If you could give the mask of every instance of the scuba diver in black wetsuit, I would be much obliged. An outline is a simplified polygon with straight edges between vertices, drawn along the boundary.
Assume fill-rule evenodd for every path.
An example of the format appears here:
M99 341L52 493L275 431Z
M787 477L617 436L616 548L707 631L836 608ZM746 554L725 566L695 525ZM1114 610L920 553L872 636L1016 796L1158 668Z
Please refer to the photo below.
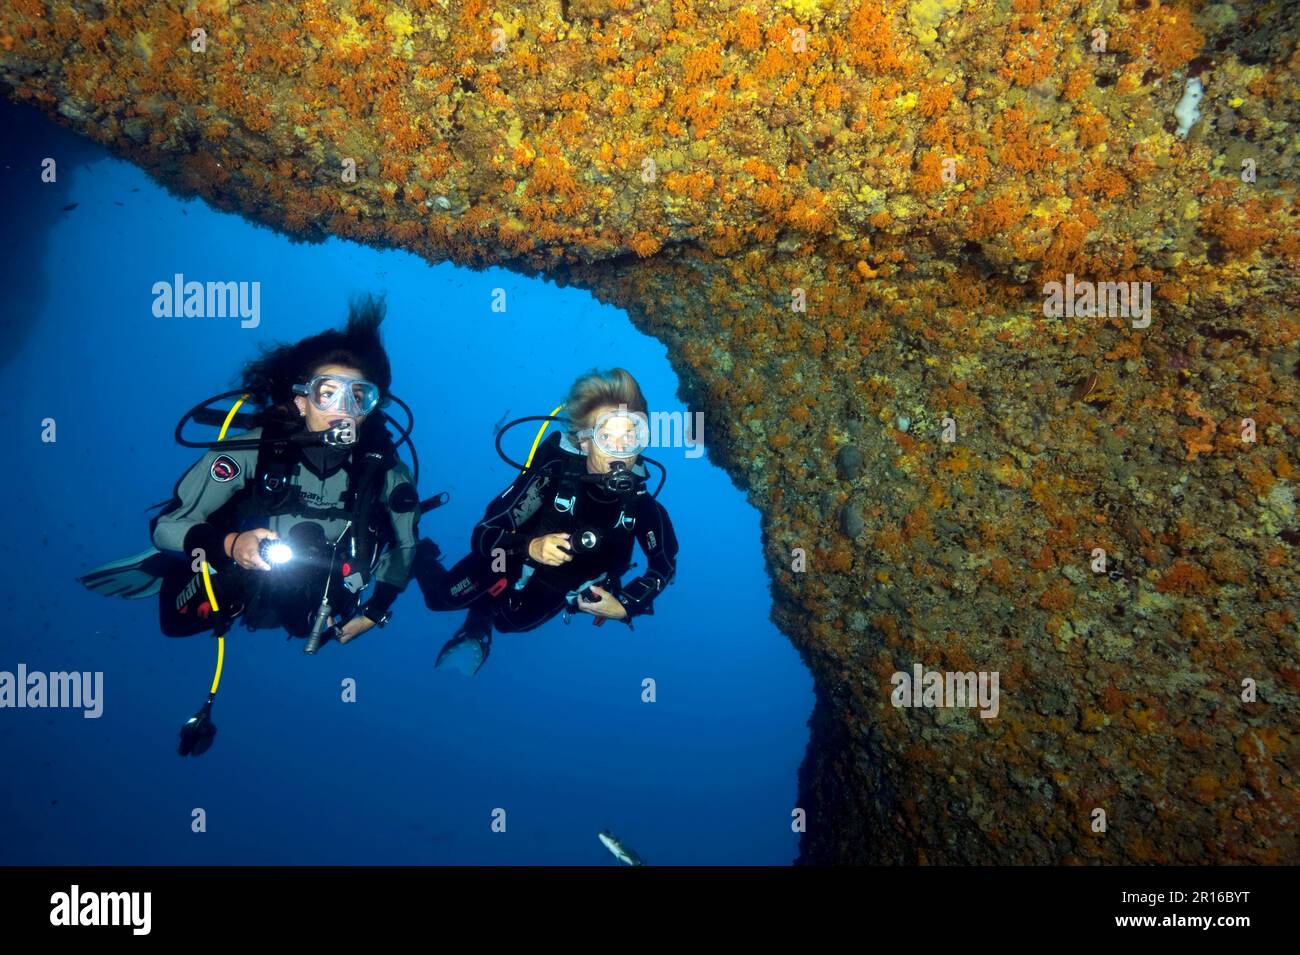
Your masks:
M501 632L531 631L563 611L567 623L574 611L592 614L597 625L614 618L630 625L633 617L653 613L653 601L674 577L678 544L666 510L656 499L663 481L653 495L645 489L647 474L641 454L649 442L646 402L635 379L623 369L587 375L575 382L561 415L518 419L497 435L497 450L510 465L520 468L501 452L501 436L511 427L527 420L562 421L564 430L552 433L535 451L516 481L494 500L472 533L471 553L447 571L438 561L438 547L426 539L421 541L413 571L429 608L436 611L470 608L465 623L440 652L436 666L452 661L475 674L489 654L493 628ZM645 573L624 585L621 580L631 567L634 540L649 560Z
M270 351L244 369L241 389L211 398L190 411L175 429L180 444L210 449L178 482L172 499L150 523L155 548L86 573L79 581L99 593L134 598L159 595L161 629L167 636L187 636L207 631L222 639L237 618L249 629L282 628L292 637L305 637L304 652L314 653L330 638L344 644L388 620L392 603L409 581L417 544L417 524L421 512L442 503L443 494L422 505L417 494L418 461L411 446L415 476L398 457L397 446L408 442L413 421L404 429L381 410L389 399L405 408L389 391L392 370L378 331L385 312L382 300L367 298L352 304L345 331L331 330ZM182 729L182 755L205 752L215 731L207 719L220 675L221 652L208 704ZM224 424L216 442L192 442L181 435L189 421ZM206 407L218 400L243 395L229 412ZM231 424L250 430L224 440ZM386 426L391 424L402 435L396 445ZM371 597L363 602L363 591L373 583ZM238 410L246 404L257 410L252 414ZM194 723L207 729L195 738Z

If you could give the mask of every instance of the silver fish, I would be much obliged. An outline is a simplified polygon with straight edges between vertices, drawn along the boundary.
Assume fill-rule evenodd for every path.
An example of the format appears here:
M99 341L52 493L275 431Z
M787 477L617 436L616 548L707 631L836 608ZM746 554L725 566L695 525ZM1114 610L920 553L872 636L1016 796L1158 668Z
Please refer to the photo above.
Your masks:
M646 864L634 851L626 847L614 836L607 829L598 833L598 837L604 846L621 862L630 866L642 866Z
M492 433L494 436L500 432L510 413L510 409L507 409L505 413L501 417L493 426Z

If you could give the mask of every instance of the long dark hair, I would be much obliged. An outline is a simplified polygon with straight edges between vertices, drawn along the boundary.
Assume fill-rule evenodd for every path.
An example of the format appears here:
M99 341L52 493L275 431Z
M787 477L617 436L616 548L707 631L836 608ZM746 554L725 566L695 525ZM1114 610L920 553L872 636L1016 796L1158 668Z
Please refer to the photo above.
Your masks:
M392 378L391 365L380 335L380 326L386 314L384 297L369 294L351 300L346 327L341 331L332 329L290 344L282 344L263 349L262 355L245 366L241 374L241 386L266 413L295 416L292 385L309 381L316 369L329 363L356 367L381 390L381 406L387 402Z

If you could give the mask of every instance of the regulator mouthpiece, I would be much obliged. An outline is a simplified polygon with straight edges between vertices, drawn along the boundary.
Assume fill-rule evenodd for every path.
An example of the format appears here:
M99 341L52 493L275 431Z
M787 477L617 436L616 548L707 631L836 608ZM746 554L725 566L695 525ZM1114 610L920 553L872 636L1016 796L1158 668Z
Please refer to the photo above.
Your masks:
M351 420L342 421L321 433L323 443L330 446L343 446L350 445L356 442L357 435L355 422Z

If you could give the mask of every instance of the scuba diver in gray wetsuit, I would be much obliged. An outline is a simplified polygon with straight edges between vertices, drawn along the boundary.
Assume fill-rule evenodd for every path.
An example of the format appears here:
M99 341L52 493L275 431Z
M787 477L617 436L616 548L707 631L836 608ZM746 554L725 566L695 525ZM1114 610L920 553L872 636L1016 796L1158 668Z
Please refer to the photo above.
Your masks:
M332 330L269 351L245 368L241 388L198 405L177 426L177 438L183 445L210 449L178 482L173 498L152 521L153 549L88 573L79 580L96 592L127 597L159 596L161 628L167 636L186 636L207 631L223 636L237 618L249 629L282 628L292 637L306 638L303 652L314 653L330 638L345 643L389 619L391 605L410 580L421 511L415 477L400 459L386 424L393 424L408 445L410 427L403 429L379 409L390 399L391 368L378 331L385 312L382 301L367 299L353 304L345 331ZM232 422L251 428L226 440L195 443L181 436L190 418L202 423L224 419L222 437ZM228 414L206 406L221 398L245 396ZM251 414L236 412L245 403L258 410ZM368 601L362 591L374 584Z

